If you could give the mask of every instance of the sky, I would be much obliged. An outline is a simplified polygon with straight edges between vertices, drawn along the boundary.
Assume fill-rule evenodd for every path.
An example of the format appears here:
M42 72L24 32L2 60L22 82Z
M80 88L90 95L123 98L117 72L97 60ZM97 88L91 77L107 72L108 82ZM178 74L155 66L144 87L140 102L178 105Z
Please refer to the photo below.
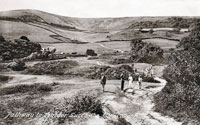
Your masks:
M39 10L51 13L65 16L78 17L86 17L84 18L93 17L122 17L145 16L200 16L200 0L0 0L0 11L14 10L19 9L30 9Z

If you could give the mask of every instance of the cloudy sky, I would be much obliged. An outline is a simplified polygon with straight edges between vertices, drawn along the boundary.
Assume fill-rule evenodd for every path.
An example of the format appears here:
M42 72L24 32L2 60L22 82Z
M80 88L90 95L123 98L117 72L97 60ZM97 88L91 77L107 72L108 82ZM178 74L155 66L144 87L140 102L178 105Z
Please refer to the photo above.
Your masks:
M79 17L119 17L142 16L200 16L200 0L1 0L0 7L0 11L12 10L19 9L34 9L52 13L66 16Z

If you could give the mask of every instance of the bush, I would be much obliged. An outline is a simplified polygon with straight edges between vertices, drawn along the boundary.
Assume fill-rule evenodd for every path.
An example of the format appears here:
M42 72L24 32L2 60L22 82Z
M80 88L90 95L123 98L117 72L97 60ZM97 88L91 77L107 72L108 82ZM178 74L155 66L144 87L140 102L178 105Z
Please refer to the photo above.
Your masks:
M87 73L85 73L86 77L88 78L95 79L99 79L101 78L101 74L104 73L106 75L107 79L120 79L120 76L122 72L124 72L125 78L126 79L128 79L128 75L130 74L134 74L134 72L131 66L127 65L120 65L122 66L114 67L105 66L97 67L91 67Z
M0 35L0 42L5 42L5 38L4 37Z
M25 73L29 73L37 75L47 74L56 75L64 75L65 73L65 72L78 65L79 64L75 61L65 60L67 61L58 61L44 62L33 65L35 66L27 67L27 70L26 68Z
M14 71L21 71L25 69L26 68L25 64L26 63L20 60L14 60L16 61L12 63L7 67L10 68Z
M0 57L4 60L2 61L9 60L23 58L28 56L32 53L36 52L40 52L41 49L41 45L39 43L31 42L29 40L26 36L22 36L20 39L16 39L13 41L9 41L5 40L2 36L0 39L1 43L0 41Z
M87 49L86 54L88 56L97 56L97 55L94 50L90 49Z
M195 28L193 28L189 36L188 37L184 37L179 44L179 46L183 46L185 50L194 49L200 50L200 29L199 31L200 27L200 23L197 23L195 26Z
M137 40L132 40L131 45L131 60L136 61L134 62L150 63L154 63L158 61L163 58L163 53L164 51L158 46L152 45L154 44L145 43L140 39L135 39Z
M185 120L187 121L192 119L196 120L200 123L200 57L200 52L198 48L200 47L198 43L200 43L200 39L199 30L195 29L191 33L185 40L182 44L185 49L185 47L188 49L184 50L178 51L171 53L171 54L168 59L170 63L168 67L164 70L163 76L167 81L168 82L161 92L157 93L154 98L156 105L155 104L156 111L158 111L167 115L173 116L179 120ZM200 28L200 25L196 26Z
M101 100L97 100L96 97L85 95L78 95L74 97L72 98L74 99L65 99L65 104L67 107L67 110L64 110L68 112L69 111L74 114L79 114L87 112L96 114L102 116L103 114L102 105L100 101ZM70 108L69 110L68 108L69 106Z
M7 95L11 94L24 93L36 93L41 92L39 93L43 92L47 92L52 91L52 89L50 85L46 84L39 84L35 83L37 84L28 85L22 84L24 85L18 85L9 87L1 88L0 91L0 95Z
M149 32L151 34L153 34L154 30L152 29L150 29Z
M146 82L159 83L161 82L157 80L156 80L152 77L143 77L143 81Z
M71 98L66 98L64 104L63 104L61 109L59 109L62 113L66 115L66 117L58 119L59 121L59 123L64 123L65 119L73 115L77 115L85 113L90 113L95 114L101 116L103 116L104 113L103 112L102 104L101 104L100 100L97 99L97 97L89 95L85 95L79 94Z
M52 91L52 87L50 85L46 84L42 84L37 87L37 91L42 92L48 92Z
M29 37L23 36L21 36L20 39L30 41L28 38Z
M8 76L0 75L0 82L3 82L8 81L10 77Z

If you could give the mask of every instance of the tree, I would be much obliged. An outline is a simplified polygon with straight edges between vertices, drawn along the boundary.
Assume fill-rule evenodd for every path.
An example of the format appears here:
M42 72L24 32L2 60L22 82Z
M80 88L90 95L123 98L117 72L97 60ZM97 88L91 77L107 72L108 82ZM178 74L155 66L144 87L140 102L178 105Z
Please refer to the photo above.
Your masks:
M5 38L1 35L0 36L0 42L5 42Z
M21 36L20 39L30 41L28 37L24 36Z
M153 34L154 30L151 28L149 31L150 34Z

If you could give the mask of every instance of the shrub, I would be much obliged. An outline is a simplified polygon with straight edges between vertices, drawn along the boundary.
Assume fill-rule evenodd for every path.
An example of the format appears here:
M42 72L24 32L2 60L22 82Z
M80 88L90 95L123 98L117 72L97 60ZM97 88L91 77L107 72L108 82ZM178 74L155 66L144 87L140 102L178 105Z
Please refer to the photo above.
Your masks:
M152 29L150 29L149 32L151 34L153 34L154 30Z
M171 54L168 59L170 63L168 67L164 70L163 76L167 81L168 82L161 92L157 93L154 98L156 105L155 104L156 111L158 111L167 115L173 116L179 120L183 120L185 119L187 121L191 119L198 120L196 121L200 122L200 57L200 52L198 48L200 47L198 43L200 43L200 39L199 30L195 28L196 29L191 32L191 34L181 43L185 49L185 46L187 49L171 53ZM197 25L198 29L200 26L200 25Z
M64 75L65 73L65 71L67 71L74 67L78 65L79 64L75 61L65 60L67 61L58 61L44 62L33 65L35 66L27 67L27 70L26 68L25 73L29 73L37 75L47 74L56 75Z
M11 63L12 64L7 67L10 68L14 71L21 71L25 69L26 68L25 64L26 63L20 60L15 60L15 62Z
M125 78L126 79L128 79L128 75L130 74L134 74L134 72L131 66L127 65L119 65L121 66L113 67L106 66L96 67L91 67L89 71L86 73L85 74L87 78L95 79L99 79L101 78L101 74L104 73L105 73L105 74L108 80L109 79L120 79L120 76L122 72L124 72Z
M54 82L50 85L52 86L56 86L60 84L61 83L55 82Z
M11 94L24 93L36 93L41 92L39 93L43 92L47 92L52 91L52 89L50 85L46 84L41 84L35 83L37 84L28 85L22 84L24 85L19 85L13 86L2 88L0 90L0 95L7 95Z
M20 39L16 39L13 41L8 41L3 38L4 37L0 38L1 43L0 46L0 57L4 60L2 61L6 60L9 60L23 58L29 56L31 53L38 52L41 50L41 45L39 43L31 42L29 40L26 36L22 36Z
M8 81L10 77L8 76L0 75L0 82L3 82Z
M195 26L195 28L193 28L189 36L188 37L184 37L179 44L179 46L183 46L185 50L192 49L194 48L195 49L199 50L200 48L200 29L199 31L200 27L200 23L197 23Z
M87 112L96 114L102 116L103 114L102 105L99 99L98 101L97 98L93 96L83 95L77 95L71 99L65 99L65 103L66 109L65 108L66 113L73 114L79 114Z
M159 46L155 46L155 45L149 43L145 43L140 39L135 39L137 40L132 40L131 45L131 60L135 61L136 62L151 63L157 62L158 61L163 58L163 52L164 52Z
M47 92L52 91L52 87L50 85L46 84L42 84L37 87L37 91L43 92Z
M143 81L146 82L159 83L161 82L157 80L156 80L152 77L143 77Z
M28 38L29 37L23 36L21 36L20 39L30 41Z
M5 42L5 38L1 35L0 36L0 42Z
M86 54L86 55L91 56L97 56L97 55L94 50L90 49L87 49Z
M64 123L65 119L70 117L71 116L77 115L85 113L91 113L101 116L103 116L103 110L102 105L100 101L100 100L97 99L97 97L89 95L78 94L71 98L65 98L64 104L63 104L61 109L58 109L64 114L65 114L66 117L61 118L57 119L59 120L59 123Z

